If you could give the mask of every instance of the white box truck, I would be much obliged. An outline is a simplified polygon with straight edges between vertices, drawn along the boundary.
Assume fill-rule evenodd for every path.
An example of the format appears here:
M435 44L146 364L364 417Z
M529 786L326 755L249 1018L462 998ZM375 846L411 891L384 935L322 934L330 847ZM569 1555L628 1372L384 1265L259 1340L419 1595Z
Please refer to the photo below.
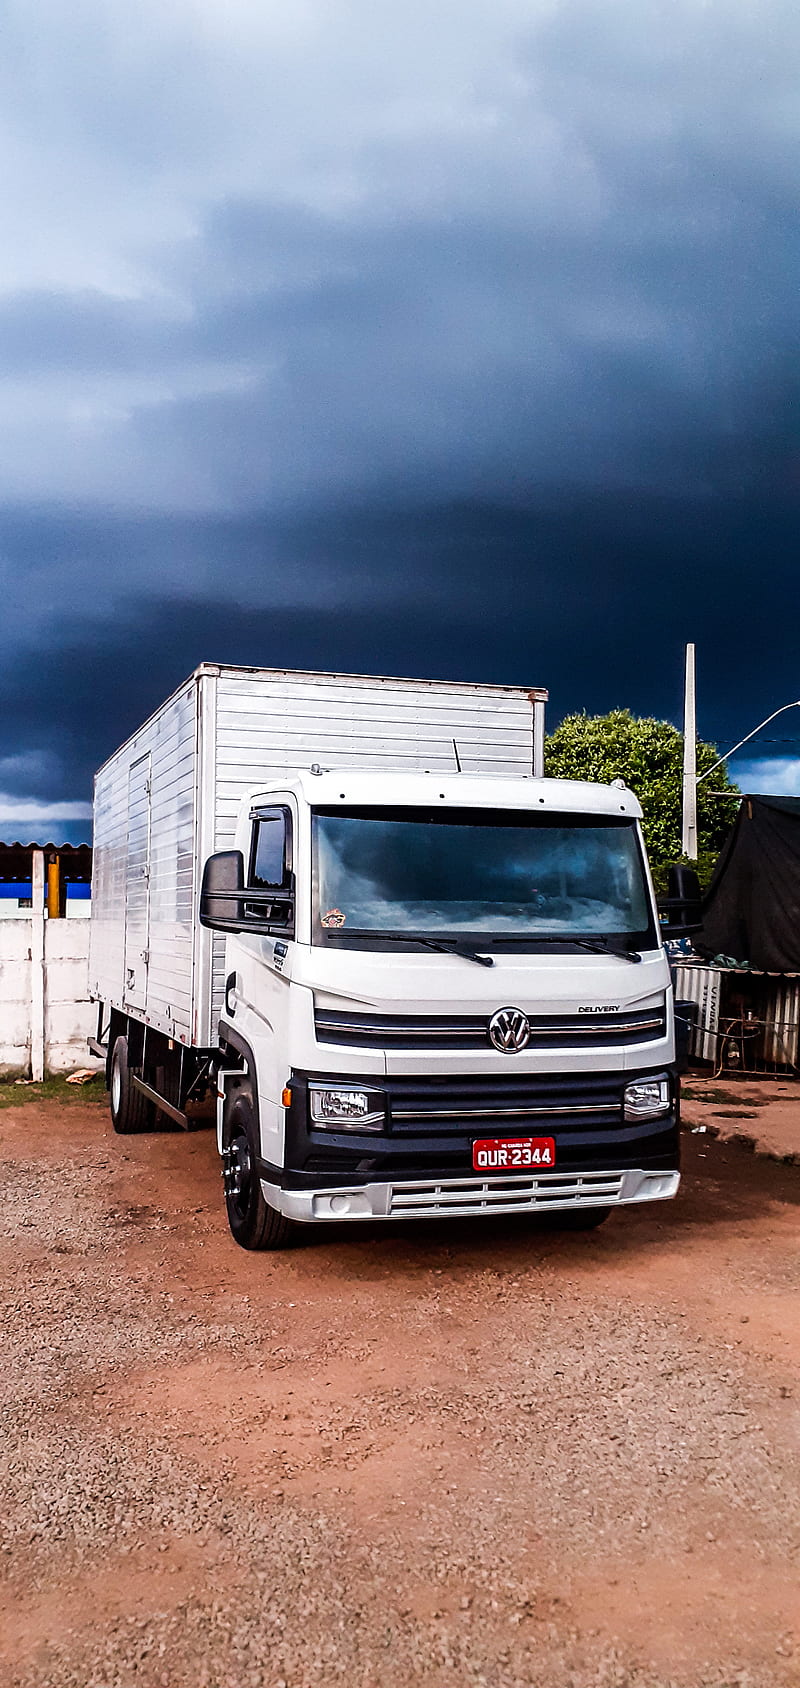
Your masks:
M104 1054L113 1125L120 1133L148 1130L165 1118L185 1126L215 1097L226 1209L234 1240L248 1249L284 1246L300 1224L505 1213L556 1213L563 1224L588 1229L619 1205L672 1197L678 1188L678 1105L672 991L635 798L620 781L604 786L543 778L544 690L214 666L204 664L98 772L95 787L90 990L99 1007L94 1052Z

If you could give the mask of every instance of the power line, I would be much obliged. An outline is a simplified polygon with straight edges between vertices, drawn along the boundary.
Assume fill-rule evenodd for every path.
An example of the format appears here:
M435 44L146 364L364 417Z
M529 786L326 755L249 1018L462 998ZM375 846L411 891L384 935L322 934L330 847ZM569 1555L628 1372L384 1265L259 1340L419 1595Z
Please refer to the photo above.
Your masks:
M800 700L793 700L775 710L751 731L720 757L696 779L695 788L713 772L747 743L759 734L762 728L789 709L800 708Z
M760 744L800 744L800 735L791 738L787 737L767 737L760 740ZM716 733L715 738L723 736Z

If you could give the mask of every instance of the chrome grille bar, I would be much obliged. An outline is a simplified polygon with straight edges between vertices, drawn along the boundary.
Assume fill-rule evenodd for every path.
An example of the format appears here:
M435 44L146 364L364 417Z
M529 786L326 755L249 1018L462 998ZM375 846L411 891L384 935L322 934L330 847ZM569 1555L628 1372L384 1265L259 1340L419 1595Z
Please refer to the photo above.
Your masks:
M586 1114L619 1114L620 1106L613 1104L584 1104L586 1105L517 1107L513 1108L496 1107L476 1108L468 1106L452 1109L441 1109L434 1106L423 1110L392 1109L392 1118L399 1120L424 1119L432 1121L447 1118L459 1118L466 1122L473 1119L538 1116L578 1116Z
M488 1016L380 1015L336 1011L318 1008L315 1013L316 1035L321 1042L354 1042L363 1046L376 1045L414 1048L451 1045L489 1048ZM661 1008L623 1013L616 1016L602 1015L530 1016L530 1048L556 1045L563 1040L600 1045L614 1044L622 1041L647 1042L666 1035L666 1016Z

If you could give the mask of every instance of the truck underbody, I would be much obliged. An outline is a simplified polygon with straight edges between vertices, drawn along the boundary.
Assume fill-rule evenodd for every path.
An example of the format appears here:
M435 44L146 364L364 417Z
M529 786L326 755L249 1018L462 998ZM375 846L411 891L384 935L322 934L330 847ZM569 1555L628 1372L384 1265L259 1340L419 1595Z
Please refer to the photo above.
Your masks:
M285 1094L285 1157L280 1168L255 1151L246 1134L227 1130L235 1102L245 1093L259 1143L257 1079L252 1051L229 1027L216 1049L186 1049L116 1009L106 1014L100 1004L94 1051L104 1056L113 1123L119 1132L154 1130L169 1122L189 1131L216 1120L228 1206L234 1215L250 1204L255 1182L269 1208L289 1224L528 1214L591 1225L601 1222L614 1207L674 1197L679 1183L679 1083L670 1072L670 1112L657 1120L630 1125L624 1120L624 1091L631 1082L664 1073L664 1068L532 1077L528 1074L496 1081L465 1074L385 1080L386 1130L365 1136L316 1130L310 1114L309 1089L331 1080L324 1072L291 1071ZM475 1173L473 1151L476 1134L525 1132L532 1124L555 1145L553 1169Z

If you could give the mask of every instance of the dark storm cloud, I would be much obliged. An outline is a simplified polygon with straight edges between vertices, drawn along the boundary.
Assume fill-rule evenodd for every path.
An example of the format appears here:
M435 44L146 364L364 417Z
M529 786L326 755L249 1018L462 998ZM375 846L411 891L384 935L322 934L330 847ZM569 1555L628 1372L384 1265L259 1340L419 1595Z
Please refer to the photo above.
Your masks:
M0 271L0 583L4 603L0 791L85 799L90 768L200 659L542 682L553 691L553 713L618 704L678 715L682 641L699 643L702 730L731 741L778 701L798 692L794 607L800 485L797 343L797 12L782 0L654 3L408 4L401 15L359 3L285 9L248 1L180 0L168 11L144 0L134 29L123 7L87 3L72 22L45 0L49 27L31 36L22 5L14 5L1 81L9 120L8 229Z
M782 207L740 204L713 240L698 242L694 226L674 231L670 245L656 229L630 240L631 207L625 202L602 229L555 230L482 216L438 226L348 229L260 204L230 206L215 216L193 255L197 270L190 310L175 316L162 302L28 296L0 304L0 359L16 378L64 375L73 408L68 453L81 459L84 493L92 487L85 460L90 457L106 500L136 506L247 506L414 491L426 500L475 493L514 499L544 484L634 485L702 492L736 489L762 471L761 439L779 389L794 381L796 291ZM206 259L221 260L229 275L227 291L217 291Z
M42 626L36 655L22 651L0 675L0 711L6 744L15 745L26 792L53 801L89 794L92 771L201 660L406 674L551 686L554 718L570 708L626 706L676 717L680 708L682 642L698 624L710 630L701 664L702 696L716 701L700 728L730 741L796 685L793 648L775 635L795 598L796 519L787 503L740 500L724 507L647 497L582 495L527 512L478 505L407 511L345 513L270 526L270 554L279 573L295 574L307 553L324 552L333 578L372 574L373 602L356 602L347 587L329 601L299 610L283 604L254 608L236 601L231 560L258 549L258 524L217 523L215 538L220 565L215 594L202 597L129 594L110 608L100 602ZM74 531L72 553L121 545L121 535ZM150 534L150 548L170 550L181 540L180 523ZM763 651L770 660L761 684L753 683L754 666ZM753 569L752 558L768 553L769 574ZM181 542L191 550L192 527Z

